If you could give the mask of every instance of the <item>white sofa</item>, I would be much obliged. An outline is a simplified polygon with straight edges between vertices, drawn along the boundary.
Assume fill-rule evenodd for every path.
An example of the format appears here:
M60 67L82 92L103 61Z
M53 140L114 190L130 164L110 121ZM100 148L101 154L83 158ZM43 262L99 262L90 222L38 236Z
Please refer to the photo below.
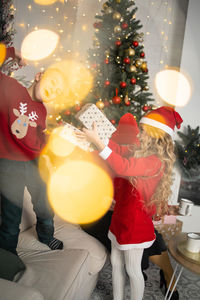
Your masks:
M26 269L22 276L14 281L5 280L0 278L0 300L12 300L10 299L20 300L89 300L92 292L96 284L99 272L102 268L106 260L107 254L103 245L94 238L85 233L80 227L63 221L56 216L55 219L55 236L64 242L64 250L58 250L52 251L45 245L39 242L37 238L34 225L35 223L35 217L29 195L25 189L25 195L21 229L18 246L18 254L26 265Z

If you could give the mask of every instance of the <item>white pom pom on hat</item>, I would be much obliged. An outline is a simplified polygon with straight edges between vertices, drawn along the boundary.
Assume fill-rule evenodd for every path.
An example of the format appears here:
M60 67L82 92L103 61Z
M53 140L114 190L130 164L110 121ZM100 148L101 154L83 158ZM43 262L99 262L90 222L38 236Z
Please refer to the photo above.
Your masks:
M167 133L172 137L173 137L175 126L179 129L181 124L183 121L181 117L178 112L177 112L171 107L165 106L161 107L151 111L141 118L140 123L146 124L160 129Z

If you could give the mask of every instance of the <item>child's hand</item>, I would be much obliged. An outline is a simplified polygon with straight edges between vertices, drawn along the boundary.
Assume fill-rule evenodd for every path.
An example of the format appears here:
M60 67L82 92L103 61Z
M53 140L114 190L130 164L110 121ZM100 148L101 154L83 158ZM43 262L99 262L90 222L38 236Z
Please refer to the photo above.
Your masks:
M20 68L21 67L28 65L27 64L25 60L23 58L20 51L19 51L15 49L15 57Z

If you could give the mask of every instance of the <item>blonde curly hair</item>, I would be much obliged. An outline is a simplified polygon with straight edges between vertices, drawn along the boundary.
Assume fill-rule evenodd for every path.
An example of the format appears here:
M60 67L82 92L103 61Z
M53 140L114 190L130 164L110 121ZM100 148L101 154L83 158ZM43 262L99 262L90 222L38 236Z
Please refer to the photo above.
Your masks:
M152 208L155 204L156 207L157 215L162 216L168 213L168 200L171 194L172 177L172 173L173 167L175 161L174 146L171 136L162 130L149 125L144 124L140 124L140 132L139 136L140 142L140 148L134 150L133 156L137 158L142 157L146 157L151 155L155 155L160 159L162 163L162 168L158 171L160 172L164 171L162 178L154 194L151 198L148 204L145 205L147 210ZM134 187L135 185L136 187L137 177L130 177L130 180Z

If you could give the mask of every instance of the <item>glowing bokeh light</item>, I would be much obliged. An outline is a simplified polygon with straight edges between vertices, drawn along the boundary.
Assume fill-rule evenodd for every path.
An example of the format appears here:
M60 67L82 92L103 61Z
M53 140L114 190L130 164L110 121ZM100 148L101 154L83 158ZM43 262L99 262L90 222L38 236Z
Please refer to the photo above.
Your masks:
M93 163L86 161L77 160L75 161L69 161L60 167L52 174L48 184L48 196L51 205L56 214L68 222L80 224L87 224L95 221L103 216L109 209L112 201L113 193L113 186L111 178L105 170Z
M47 103L53 101L59 101L58 99L62 98L65 86L64 78L62 74L58 69L50 68L45 71L40 83L40 93L44 103L45 102Z
M41 5L51 5L55 3L55 2L59 2L63 3L66 1L64 0L34 0L35 3Z
M60 134L63 129L63 127L61 127L54 129L52 132L48 142L48 147L49 149L54 155L62 157L66 157L67 156L73 152L76 146L67 140L63 138Z
M27 35L24 39L22 43L21 51L23 58L28 59L26 60L36 61L41 60L49 56L55 49L57 45L59 40L59 36L54 32L46 29L40 29L32 32Z
M189 81L184 74L176 70L172 69L168 69L157 73L155 80L155 84L157 92L161 98L162 100L171 105L178 107L182 107L186 105L190 99L192 90L191 85Z
M71 60L69 61L66 60L58 62L57 63L51 66L51 68L59 70L59 71L62 75L64 79L64 85L65 87L62 96L57 98L56 102L52 103L52 104L56 110L60 111L62 109L72 106L76 105L78 101L79 102L86 97L92 87L93 79L91 74L87 68L86 68L80 63L76 61Z
M0 67L2 65L6 57L6 46L4 44L0 43Z

